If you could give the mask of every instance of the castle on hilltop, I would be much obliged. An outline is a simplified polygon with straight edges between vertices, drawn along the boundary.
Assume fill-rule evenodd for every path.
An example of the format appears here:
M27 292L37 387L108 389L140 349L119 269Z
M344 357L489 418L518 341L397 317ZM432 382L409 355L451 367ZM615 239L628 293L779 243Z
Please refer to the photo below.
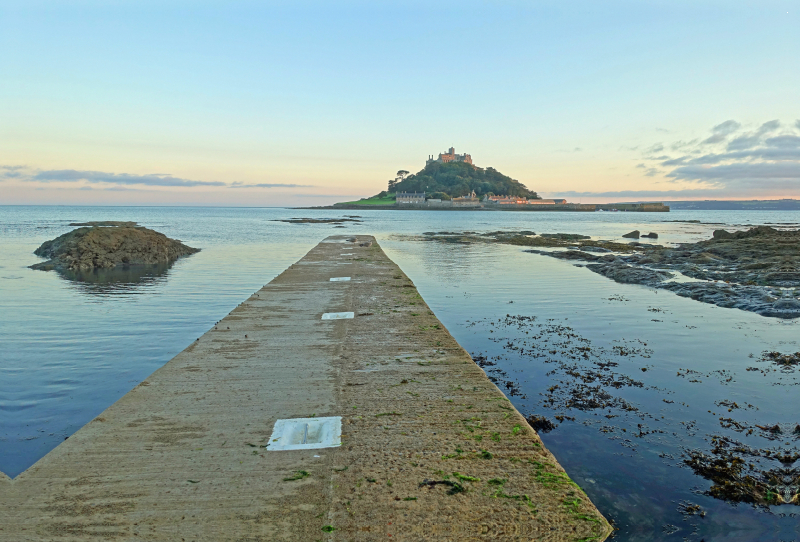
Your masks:
M425 165L427 165L433 162L447 163L450 162L464 162L469 164L473 164L472 160L471 155L467 154L455 154L455 150L454 147L450 147L448 153L440 153L437 159L433 159L431 154Z

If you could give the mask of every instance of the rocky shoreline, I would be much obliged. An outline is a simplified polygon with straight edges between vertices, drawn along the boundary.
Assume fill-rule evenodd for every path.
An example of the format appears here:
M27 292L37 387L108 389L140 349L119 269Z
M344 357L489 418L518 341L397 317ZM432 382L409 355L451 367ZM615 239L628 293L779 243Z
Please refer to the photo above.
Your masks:
M671 291L677 295L728 308L735 308L775 318L800 318L800 230L778 230L763 225L744 231L734 232L715 230L712 239L670 247L636 242L625 243L589 239L575 234L536 234L530 231L477 233L473 232L426 232L420 239L454 243L491 242L533 247L526 252L574 261L592 271L620 283L638 284ZM543 248L565 248L561 251L547 250Z
M39 270L54 270L75 272L138 265L169 264L181 257L193 254L201 250L190 247L175 239L171 239L161 233L139 226L132 222L88 222L74 225L83 226L42 244L34 253L49 260L28 267Z
M785 318L800 318L800 271L797 267L800 263L800 230L780 231L763 225L748 230L732 233L725 230L715 230L712 240L683 244L675 248L641 245L638 251L628 254L606 254L601 256L582 250L569 250L561 252L530 251L558 258L587 261L586 268L618 282L639 284L669 290L678 295L727 308L735 308L770 317ZM690 282L670 280L676 278L677 273L695 280Z

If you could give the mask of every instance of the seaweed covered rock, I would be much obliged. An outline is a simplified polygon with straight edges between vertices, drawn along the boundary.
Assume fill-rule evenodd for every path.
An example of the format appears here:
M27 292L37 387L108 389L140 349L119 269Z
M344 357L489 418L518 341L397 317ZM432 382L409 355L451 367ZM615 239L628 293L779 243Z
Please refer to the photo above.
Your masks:
M44 243L33 253L49 260L31 266L32 269L46 270L59 269L74 271L85 271L95 269L109 269L119 266L170 263L180 257L196 253L201 250L184 245L180 240L171 239L161 233L130 223L118 226L103 226L93 225L79 228Z
M739 231L731 233L723 229L713 231L713 240L736 240L747 239L755 237L774 237L780 235L780 231L768 226L757 226L744 231Z

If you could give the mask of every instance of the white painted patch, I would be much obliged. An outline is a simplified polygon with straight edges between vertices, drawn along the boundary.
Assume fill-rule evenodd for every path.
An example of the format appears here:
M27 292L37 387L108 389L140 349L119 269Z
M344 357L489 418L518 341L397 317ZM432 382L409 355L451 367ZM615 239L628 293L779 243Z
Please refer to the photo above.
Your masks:
M351 256L355 254L353 253L343 253L340 255L345 256Z
M351 277L332 277L334 278L330 278L331 283L332 282L341 281L350 281L351 279Z
M341 416L333 417L282 419L276 421L267 446L267 451L295 450L304 449L314 449L336 447L341 445Z
M339 312L337 313L324 313L322 316L322 320L350 319L354 318L354 312Z

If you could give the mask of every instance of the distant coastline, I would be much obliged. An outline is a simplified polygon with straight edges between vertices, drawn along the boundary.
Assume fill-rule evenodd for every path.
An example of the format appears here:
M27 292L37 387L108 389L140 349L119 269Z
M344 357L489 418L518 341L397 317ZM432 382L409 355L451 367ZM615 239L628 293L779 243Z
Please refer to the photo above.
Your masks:
M669 205L672 209L681 210L779 210L783 211L794 210L800 210L800 200L792 199L782 199L778 200L713 200L691 201L664 201L665 205Z

